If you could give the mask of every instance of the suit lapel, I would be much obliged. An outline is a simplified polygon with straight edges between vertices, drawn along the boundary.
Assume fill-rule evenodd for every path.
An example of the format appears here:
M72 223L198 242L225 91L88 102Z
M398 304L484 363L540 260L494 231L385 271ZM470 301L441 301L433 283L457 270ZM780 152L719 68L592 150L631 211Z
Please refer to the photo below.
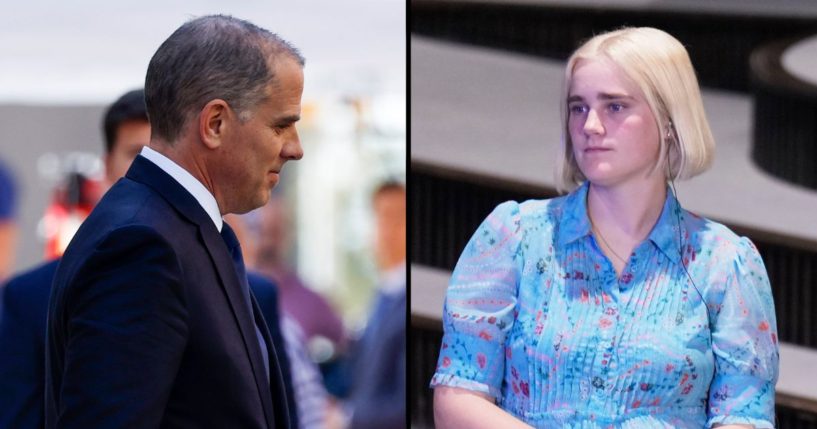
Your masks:
M262 354L255 330L255 323L247 306L233 261L221 236L210 218L195 198L174 179L163 170L140 155L135 159L127 173L126 177L149 186L185 217L198 226L200 235L215 267L232 311L239 328L250 362L263 407L268 426L279 428L288 426L275 425L272 401L270 383L267 379ZM271 344L265 324L260 326L266 334L267 344ZM276 360L275 369L280 379L280 373ZM272 374L272 359L270 359L270 370Z
M207 249L215 265L236 320L239 326L242 338L250 360L258 390L261 396L267 420L270 427L281 427L273 425L273 417L278 413L273 413L272 406L272 399L270 393L270 383L267 379L263 358L255 330L256 326L245 300L233 261L228 252L223 240L211 221L208 227L200 225L200 230Z

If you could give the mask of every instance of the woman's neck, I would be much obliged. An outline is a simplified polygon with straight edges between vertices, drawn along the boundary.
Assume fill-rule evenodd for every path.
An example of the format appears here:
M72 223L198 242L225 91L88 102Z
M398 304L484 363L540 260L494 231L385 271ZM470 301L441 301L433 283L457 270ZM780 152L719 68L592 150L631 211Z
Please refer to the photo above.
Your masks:
M633 251L649 234L661 213L666 196L666 185L661 179L607 187L591 183L588 190L587 203L588 215L594 235L602 250L611 262L617 274L621 275Z
M594 226L601 229L603 233L623 237L638 241L643 240L651 230L661 213L666 197L666 182L655 180L647 181L611 187L590 184L587 199L588 214Z

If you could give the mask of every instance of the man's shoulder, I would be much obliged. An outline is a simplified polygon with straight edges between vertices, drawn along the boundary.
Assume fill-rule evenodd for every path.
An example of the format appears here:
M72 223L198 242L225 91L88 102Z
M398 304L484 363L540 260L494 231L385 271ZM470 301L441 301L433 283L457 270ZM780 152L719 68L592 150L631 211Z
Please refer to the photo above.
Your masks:
M110 188L96 206L87 220L93 222L97 221L101 218L113 222L126 222L139 216L156 212L162 213L172 211L172 207L153 189L146 185L127 178L123 178Z
M145 229L155 231L161 235L172 237L174 233L179 232L179 226L183 222L182 218L170 203L150 187L126 178L117 182L103 197L79 229L72 243L79 241L89 245L95 245L104 240L112 233L127 234L130 230L137 234Z
M79 228L65 252L55 277L55 284L59 284L64 280L72 278L77 269L89 263L96 264L101 262L127 265L128 260L140 259L139 254L146 252L150 249L165 248L175 254L180 254L182 248L189 245L190 240L184 237L194 237L194 231L184 227L186 223L170 204L148 186L124 178L110 189Z

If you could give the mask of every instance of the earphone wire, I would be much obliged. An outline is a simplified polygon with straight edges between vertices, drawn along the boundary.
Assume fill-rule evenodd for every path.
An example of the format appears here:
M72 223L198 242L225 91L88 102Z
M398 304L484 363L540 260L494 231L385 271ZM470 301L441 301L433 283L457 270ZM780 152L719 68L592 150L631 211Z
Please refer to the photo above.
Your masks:
M674 200L675 200L675 217L677 222L679 251L679 261L687 277L700 298L705 307L707 315L708 325L711 329L711 318L709 306L703 294L692 277L684 261L683 251L684 247L682 228L681 210L682 210L674 182L674 177L670 175L670 185Z
M712 320L708 303L703 294L692 277L684 261L684 248L681 213L682 209L674 181L675 177L672 173L671 160L671 153L670 148L673 143L677 144L680 150L680 142L674 128L673 122L670 120L668 125L667 138L669 141L667 145L667 156L666 160L667 172L673 197L675 201L675 218L677 223L679 250L679 262L693 287L699 296L706 309L708 325L711 329Z

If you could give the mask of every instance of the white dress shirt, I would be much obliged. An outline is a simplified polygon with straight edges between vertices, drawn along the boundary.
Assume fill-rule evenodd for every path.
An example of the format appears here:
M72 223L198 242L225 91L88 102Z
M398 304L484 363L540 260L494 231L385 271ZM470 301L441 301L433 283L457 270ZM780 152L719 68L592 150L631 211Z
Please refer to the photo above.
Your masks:
M213 221L218 231L221 232L223 221L215 198L203 184L187 171L170 159L147 146L144 146L141 151L141 155L159 167L174 179L193 196Z

